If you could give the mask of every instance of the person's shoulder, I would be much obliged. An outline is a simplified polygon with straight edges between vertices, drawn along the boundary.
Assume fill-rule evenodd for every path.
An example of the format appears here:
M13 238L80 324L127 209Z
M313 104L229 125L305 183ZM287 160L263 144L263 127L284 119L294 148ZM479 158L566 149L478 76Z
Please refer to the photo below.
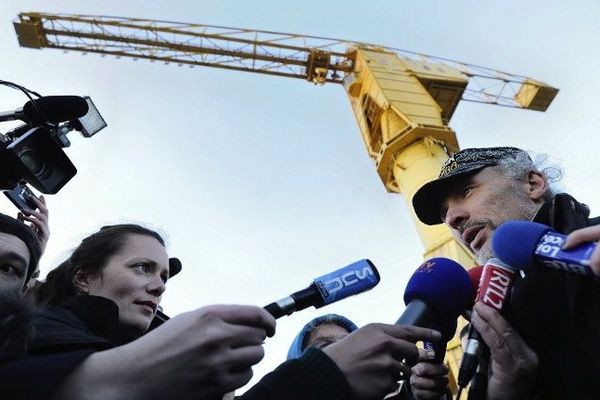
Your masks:
M86 325L83 321L72 312L65 308L57 306L51 306L40 310L36 315L33 320L34 335L29 348L29 352L33 354L44 354L56 352L76 350L87 348L99 348L106 347L107 341L102 338L95 335Z
M600 225L600 216L596 216L598 217L593 217L588 219L588 222L587 226L593 226Z

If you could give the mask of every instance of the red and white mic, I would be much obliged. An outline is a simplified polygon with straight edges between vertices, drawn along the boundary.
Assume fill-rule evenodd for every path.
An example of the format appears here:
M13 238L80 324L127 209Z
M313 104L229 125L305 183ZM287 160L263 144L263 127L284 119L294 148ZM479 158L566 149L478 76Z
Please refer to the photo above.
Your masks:
M515 270L510 266L495 258L491 258L484 266L482 270L475 302L480 301L500 312L501 312L510 294L515 274ZM479 333L471 325L469 329L468 339L460 366L458 377L458 386L465 387L469 383L475 373L478 364L485 345Z

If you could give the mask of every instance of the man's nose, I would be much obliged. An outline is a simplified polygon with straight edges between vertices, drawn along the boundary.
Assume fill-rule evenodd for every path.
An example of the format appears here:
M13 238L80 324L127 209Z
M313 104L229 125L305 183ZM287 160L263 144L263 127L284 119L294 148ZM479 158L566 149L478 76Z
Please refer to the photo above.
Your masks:
M454 230L458 230L462 223L463 223L469 218L469 214L465 207L462 204L456 203L454 204L449 204L445 216L444 221L450 228Z

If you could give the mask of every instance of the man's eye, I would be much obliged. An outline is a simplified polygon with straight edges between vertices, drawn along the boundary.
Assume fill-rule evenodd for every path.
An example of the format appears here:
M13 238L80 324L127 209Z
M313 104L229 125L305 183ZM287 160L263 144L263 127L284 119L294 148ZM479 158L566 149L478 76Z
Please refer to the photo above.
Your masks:
M334 343L333 341L329 340L325 340L321 341L318 341L314 343L313 343L312 347L319 349L322 349Z
M463 196L467 196L468 194L472 192L473 188L474 187L468 186L463 189Z
M0 266L0 271L4 273L4 274L8 274L18 276L20 276L20 270L15 267L9 264L3 264L1 265Z

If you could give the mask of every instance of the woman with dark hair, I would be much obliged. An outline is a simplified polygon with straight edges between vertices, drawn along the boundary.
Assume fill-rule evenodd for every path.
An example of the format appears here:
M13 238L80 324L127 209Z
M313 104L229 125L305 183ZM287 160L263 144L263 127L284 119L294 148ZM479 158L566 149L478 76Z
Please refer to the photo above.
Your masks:
M13 399L95 399L100 398L123 399L185 398L221 399L224 394L246 384L252 376L251 367L264 357L263 341L274 334L275 319L262 308L238 305L216 305L203 307L177 316L148 332L155 317L168 280L182 269L178 259L168 257L163 240L157 233L138 225L128 224L108 226L84 239L67 260L50 273L38 293L38 302L45 308L33 319L34 337L29 344L28 356L15 359L10 365L0 366L0 371L7 370L8 376L0 377L6 381L0 388L0 394L6 393Z
M30 347L30 353L37 354L51 352L58 347L63 350L71 348L86 348L101 350L131 341L147 331L157 312L167 280L181 270L181 264L177 258L168 258L163 239L158 233L138 225L129 224L107 226L85 238L66 261L49 273L45 282L39 289L37 297L39 303L48 307L34 322L36 336Z

